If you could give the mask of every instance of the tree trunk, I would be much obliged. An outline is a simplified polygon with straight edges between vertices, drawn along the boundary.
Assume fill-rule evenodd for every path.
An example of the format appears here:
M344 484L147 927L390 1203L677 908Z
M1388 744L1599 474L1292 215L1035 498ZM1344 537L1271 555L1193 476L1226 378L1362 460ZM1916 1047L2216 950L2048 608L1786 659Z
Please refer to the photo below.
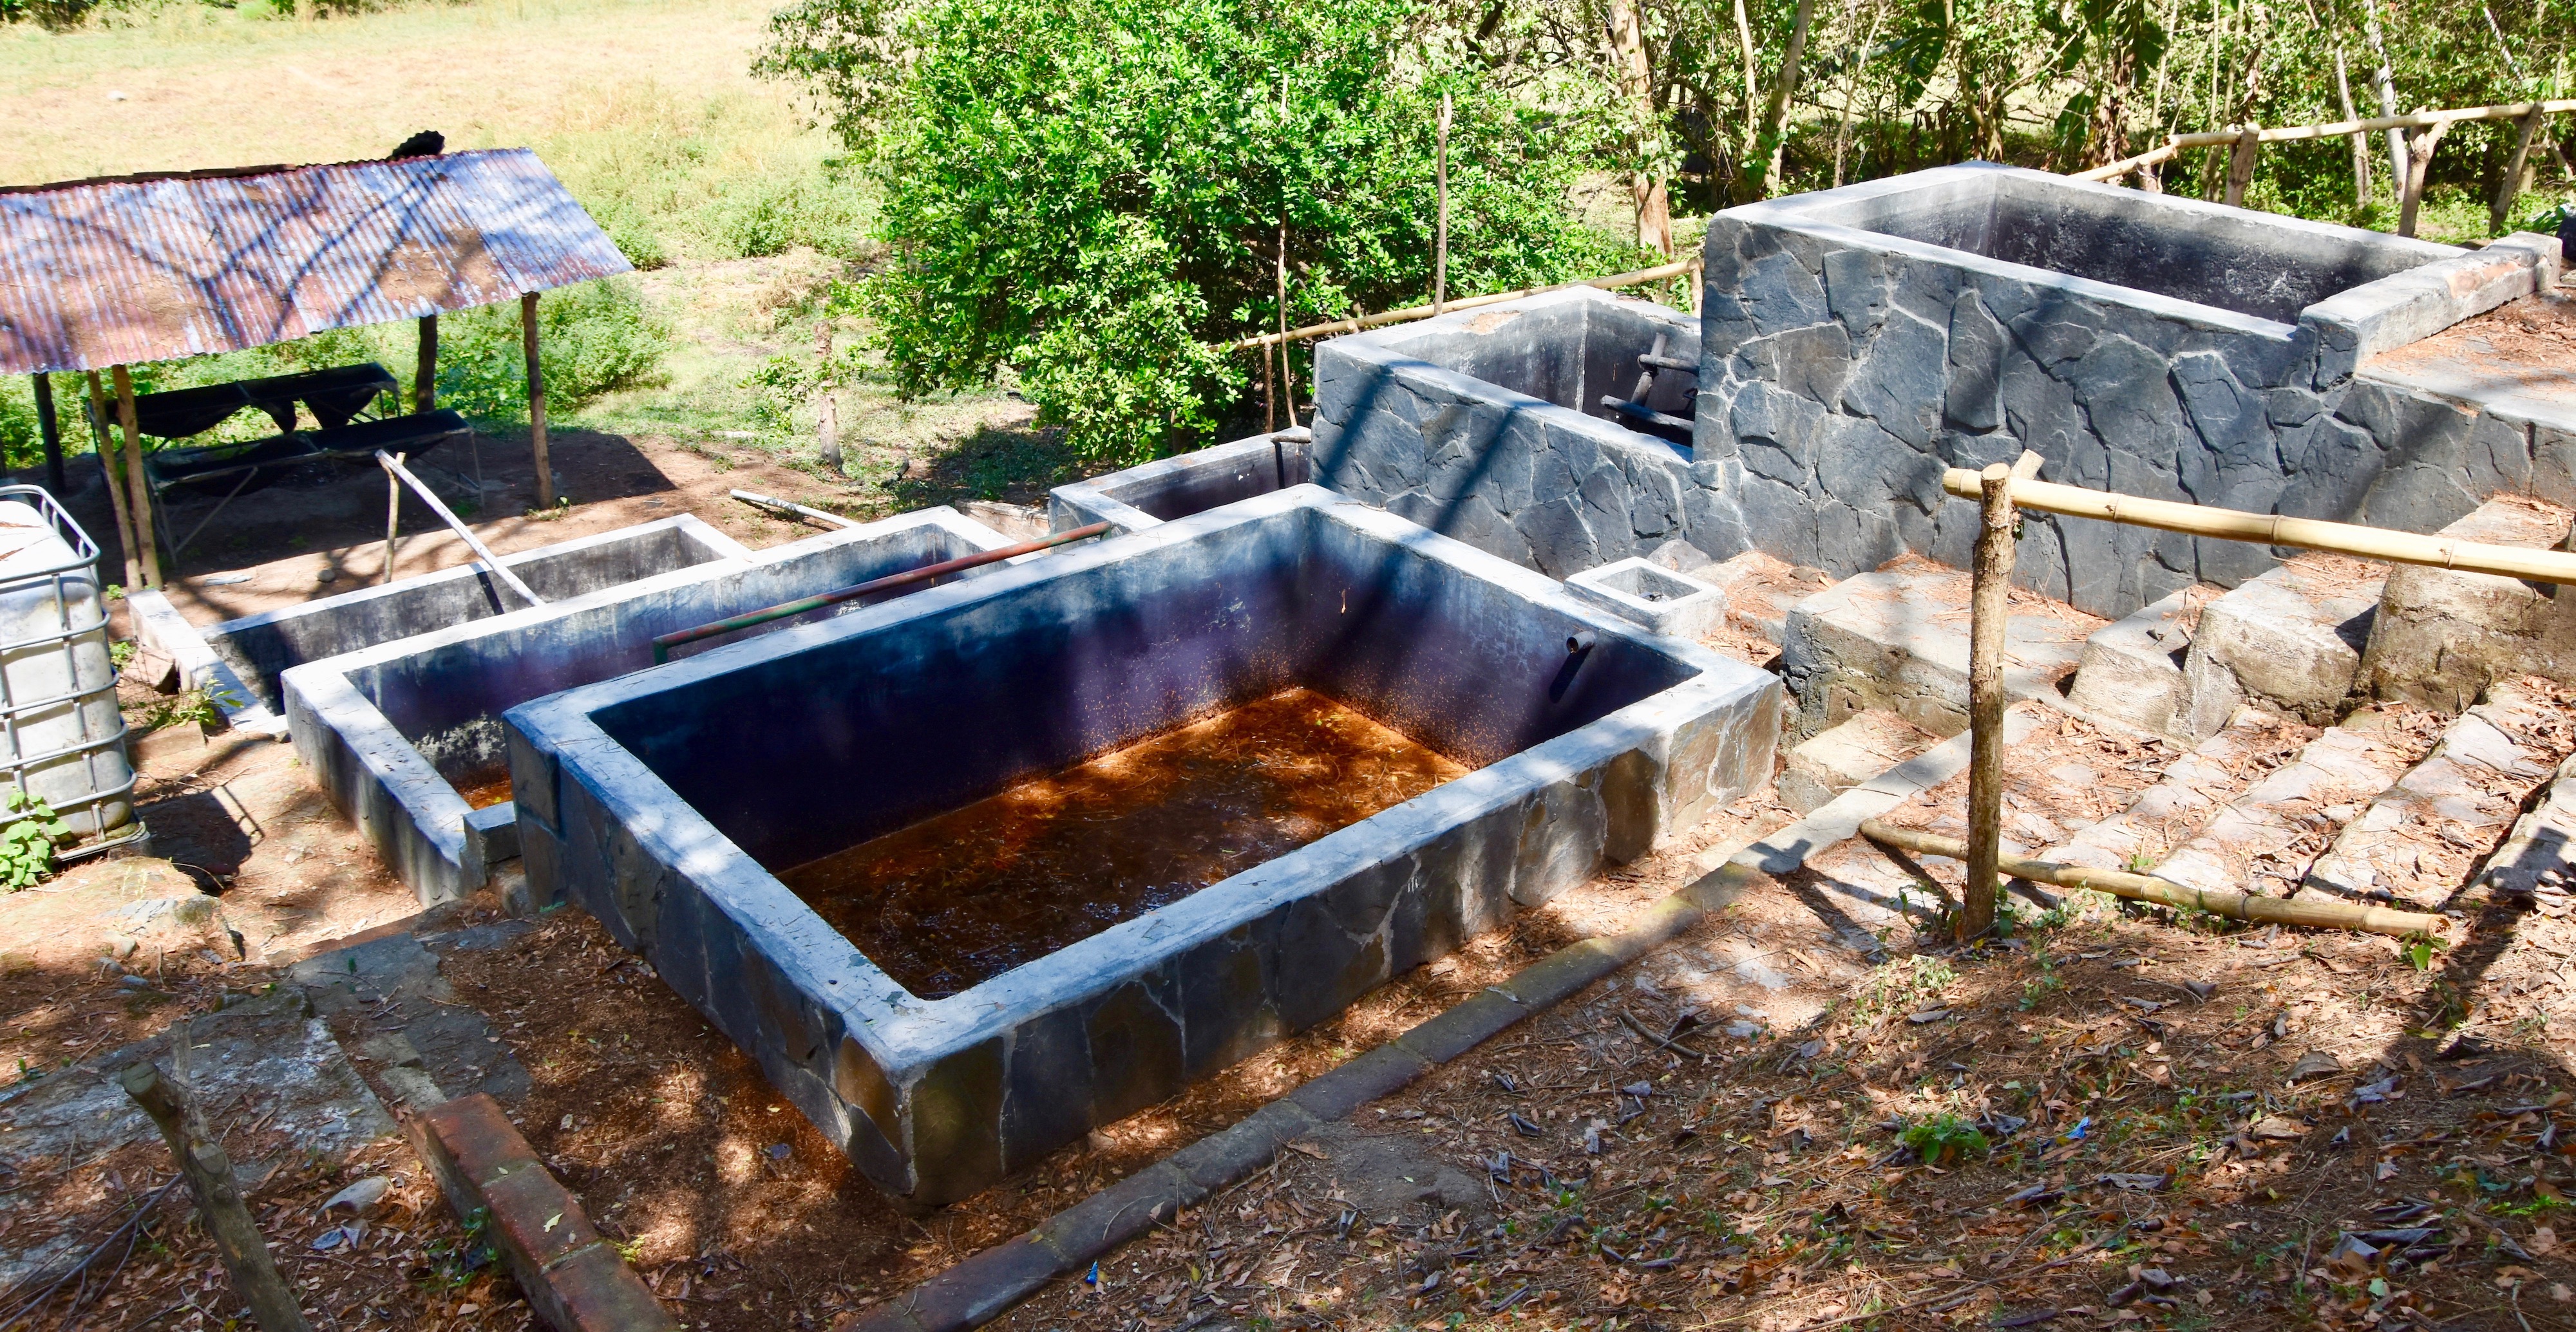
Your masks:
M1658 154L1662 136L1659 132L1651 65L1644 45L1641 10L1635 0L1608 0L1609 34L1621 92L1629 104L1635 148L1641 157ZM1632 174L1631 189L1637 218L1639 246L1668 256L1672 251L1671 224L1667 185L1659 172L1642 167Z
M2515 143L2499 182L2497 194L2490 205L2490 232L2503 232L2507 227L2514 202L2531 185L2530 148L2541 129L2544 113L2536 107L2519 122Z
M2391 68L2384 43L2375 0L2363 0L2365 15L2365 33L2378 63L2375 74L2381 117L2399 115ZM2408 146L2405 131L2390 128L2385 134L2390 163L2393 190L2402 194L2408 173Z
M1762 195L1766 198L1775 186L1779 175L1785 138L1784 128L1788 105L1799 80L1804 47L1807 41L1812 20L1813 0L1799 0L1781 69L1775 79L1765 107L1757 141L1756 160L1760 162Z

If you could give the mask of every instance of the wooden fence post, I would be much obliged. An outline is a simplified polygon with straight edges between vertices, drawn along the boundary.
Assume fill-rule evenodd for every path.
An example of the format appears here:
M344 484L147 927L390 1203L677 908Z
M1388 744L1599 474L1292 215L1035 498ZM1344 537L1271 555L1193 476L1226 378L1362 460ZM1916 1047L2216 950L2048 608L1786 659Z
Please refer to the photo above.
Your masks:
M528 403L531 417L532 451L536 474L536 503L540 510L552 509L556 499L550 465L538 323L538 292L526 292L521 296L524 349Z
M399 507L402 491L399 478L388 469L388 516L383 561L383 583L389 584L394 581L397 551ZM397 464L405 459L406 454L395 454Z
M2255 172L2262 140L2260 127L2249 123L2243 126L2233 146L2226 180L2224 201L2228 206L2242 207L2244 197Z
M2545 114L2540 105L2536 102L2529 113L2520 120L2515 143L2499 182L2497 193L2490 207L2490 232L2501 232L2506 228L2514 201L2530 184L2530 149L2542 126Z
M203 1219L237 1295L250 1305L255 1318L266 1332L308 1332L308 1324L277 1269L241 1195L230 1158L193 1103L179 1089L164 1081L151 1063L143 1061L122 1071L119 1083L153 1120L190 1184ZM180 1024L179 1041L190 1040L190 1024Z
M1963 943L1991 931L1996 915L2000 848L2001 752L2005 695L2002 674L2007 635L2009 585L2015 562L2015 510L2011 495L2012 481L2036 475L2041 458L2026 450L2014 464L1992 464L1981 473L1981 522L1973 558L1969 684L1971 737L1966 884L1962 909L1954 924L1955 937Z
M2408 141L2397 234L2406 237L2416 236L2421 199L2430 161L2441 139L2455 122L2444 120L2410 132Z
M1446 268L1449 222L1448 174L1447 170L1448 144L1452 120L1452 94L1443 92L1437 130L1437 161L1436 166L1437 218L1435 239L1433 308L1435 316L1446 308Z

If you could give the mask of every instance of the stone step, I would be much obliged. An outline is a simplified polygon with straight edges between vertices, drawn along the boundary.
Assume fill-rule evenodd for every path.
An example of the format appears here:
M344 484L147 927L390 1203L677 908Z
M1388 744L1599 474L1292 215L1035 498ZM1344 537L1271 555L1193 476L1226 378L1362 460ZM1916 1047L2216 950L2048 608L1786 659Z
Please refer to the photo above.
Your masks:
M2521 580L2455 570L2401 564L2390 569L2361 661L2362 688L2373 698L2416 703L2451 715L2469 707L2493 681L2535 672L2564 678L2568 664L2552 663L2550 632L2555 608L2550 588ZM2457 540L2538 549L2556 549L2568 539L2570 511L2523 496L2498 496L2442 529L2439 535Z
M1802 738L1816 734L1867 708L1882 708L1937 736L1953 736L1967 729L1970 574L1909 556L1883 569L1853 577L1796 604L1787 615L1780 666L1799 705L1794 734ZM2077 668L2086 639L2106 622L2018 587L2010 594L2004 679L2008 698L2063 703L2059 683Z
M1682 542L1671 542L1648 558L1720 589L1725 595L1729 622L1776 648L1784 641L1789 610L1800 601L1834 584L1830 576L1820 570L1796 566L1759 551L1746 551L1722 561L1693 563L1688 557L1699 553Z
M1774 787L1780 802L1802 817L1844 792L1931 748L1938 739L1885 709L1866 709L1791 749Z
M2191 741L2191 696L2184 664L2200 609L2219 592L2206 585L2177 591L2088 636L2069 694L2069 703L2091 715L2119 721L2156 734Z
M2206 891L2245 891L2280 897L2294 890L2343 826L2359 815L2365 805L2432 749L2442 730L2439 715L2399 704L2361 709L2303 746L2296 760L2269 773L2230 802L2196 834L2150 871L2159 878Z
M2199 833L2221 808L2297 755L2320 731L2263 709L2243 708L2223 728L2179 758L2123 812L2078 831L2073 837L2038 858L2093 868L2135 872L2160 860Z
M2333 724L2351 697L2386 575L2385 566L2334 554L2307 552L2207 603L2200 615L2185 666L2189 678L2191 735L2207 735L2225 723L2240 703L2253 702L2321 726Z
M2389 901L2426 909L2442 909L2483 856L2507 835L2528 798L2576 748L2576 726L2571 726L2567 695L2542 680L2497 682L2482 701L2455 718L2431 753L2373 799L2310 868L2296 896L2304 899Z
M2536 806L2516 820L2505 841L2489 857L2471 886L2472 894L2487 894L2514 904L2528 904L2545 916L2564 919L2576 905L2576 755L2559 763Z

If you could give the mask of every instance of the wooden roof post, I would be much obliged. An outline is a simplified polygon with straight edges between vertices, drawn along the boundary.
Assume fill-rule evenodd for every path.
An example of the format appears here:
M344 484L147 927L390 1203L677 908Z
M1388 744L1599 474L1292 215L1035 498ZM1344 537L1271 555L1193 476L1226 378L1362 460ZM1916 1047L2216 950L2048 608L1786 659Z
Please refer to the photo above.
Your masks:
M420 318L417 323L418 337L413 405L414 414L425 414L435 410L438 354L438 315L432 314Z
M89 398L89 413L94 441L94 453L103 471L114 517L124 564L124 587L142 586L141 565L125 498L125 489L118 478L115 449L109 432L101 376L91 370L86 376Z
M125 468L129 491L129 507L145 586L156 590L164 584L155 542L151 491L144 469L132 380L127 366L119 363L110 370L117 396L118 418L126 451Z
M41 444L47 471L48 486L58 498L66 494L68 486L63 459L58 416L52 393L49 374L40 372L33 376L34 400L38 418Z
M536 472L536 502L539 510L552 509L556 501L550 467L538 322L538 292L526 292L521 297L522 324L533 459Z

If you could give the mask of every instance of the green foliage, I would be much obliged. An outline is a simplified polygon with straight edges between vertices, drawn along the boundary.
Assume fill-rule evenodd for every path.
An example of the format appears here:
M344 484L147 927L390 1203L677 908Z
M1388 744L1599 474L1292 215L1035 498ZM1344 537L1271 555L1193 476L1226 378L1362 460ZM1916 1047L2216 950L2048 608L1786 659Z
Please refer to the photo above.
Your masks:
M1913 1123L1899 1134L1900 1143L1917 1154L1925 1164L1938 1165L1957 1159L1986 1156L1990 1149L1990 1142L1974 1124L1952 1113L1944 1113L1935 1117Z
M586 283L548 293L539 302L540 355L549 418L561 418L606 392L655 382L669 348L670 332L627 283L611 280ZM527 420L525 362L519 312L515 302L472 310L441 320L439 403L481 421L510 422Z
M181 692L153 703L138 723L139 729L147 732L183 722L211 728L224 722L224 708L241 706L242 700L221 685L210 682Z
M1291 324L1408 303L1428 295L1434 213L1432 155L1439 94L1453 95L1451 290L1483 291L1614 270L1635 254L1575 224L1565 198L1577 168L1606 141L1607 122L1518 99L1488 70L1406 39L1432 15L1424 0L1332 0L1290 7L1263 0L930 0L901 11L862 0L809 0L782 15L766 67L803 76L840 101L837 124L885 191L875 233L898 258L861 289L860 307L877 320L896 387L908 397L979 386L1010 366L1042 416L1089 458L1137 459L1212 430L1258 376L1250 357L1222 358L1207 345L1280 319L1274 265L1285 224Z
M24 890L42 881L51 871L55 847L71 833L45 801L28 796L23 790L11 789L3 802L10 819L0 830L0 894Z

